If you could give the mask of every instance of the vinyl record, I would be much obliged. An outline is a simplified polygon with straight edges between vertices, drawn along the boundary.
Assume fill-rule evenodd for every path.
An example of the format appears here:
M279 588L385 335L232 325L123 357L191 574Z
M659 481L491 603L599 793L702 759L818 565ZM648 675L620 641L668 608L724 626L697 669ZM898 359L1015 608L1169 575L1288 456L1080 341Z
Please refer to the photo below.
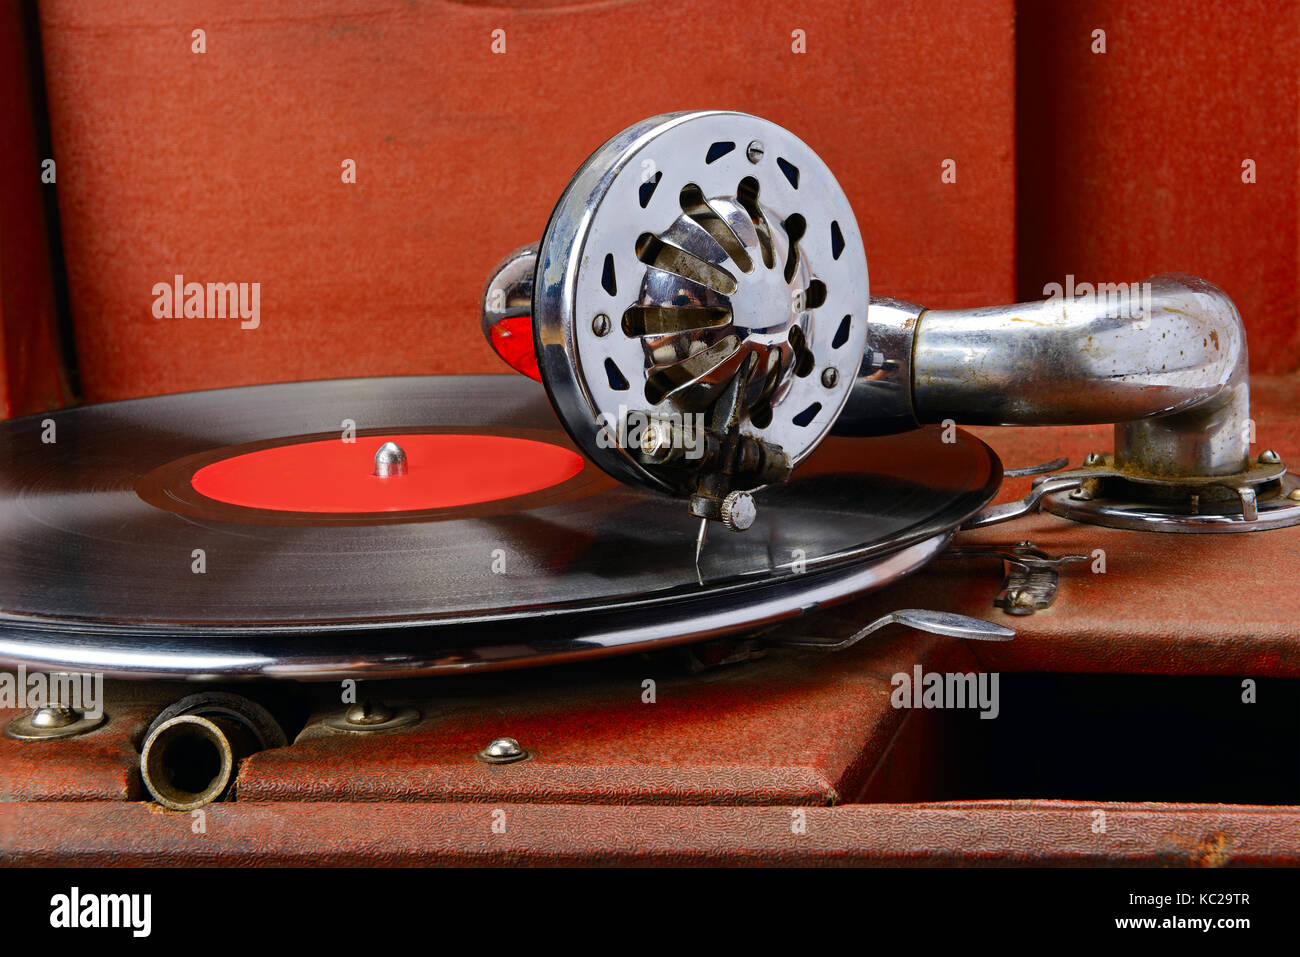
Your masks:
M0 658L141 674L268 673L269 663L302 659L305 677L380 669L387 653L396 673L468 657L501 663L532 654L468 653L470 629L520 647L573 639L599 618L604 629L650 623L662 638L688 607L694 616L732 609L709 633L752 625L752 609L781 594L783 610L838 598L888 579L865 568L917 545L889 574L908 572L944 544L955 528L989 500L1001 479L1001 466L986 445L963 433L951 444L931 429L881 440L828 439L789 482L757 492L758 519L744 534L713 527L698 567L693 559L697 524L681 501L618 485L578 455L536 383L512 375L363 379L247 387L86 406L3 423L0 440ZM406 475L373 476L374 451L391 439L407 450Z

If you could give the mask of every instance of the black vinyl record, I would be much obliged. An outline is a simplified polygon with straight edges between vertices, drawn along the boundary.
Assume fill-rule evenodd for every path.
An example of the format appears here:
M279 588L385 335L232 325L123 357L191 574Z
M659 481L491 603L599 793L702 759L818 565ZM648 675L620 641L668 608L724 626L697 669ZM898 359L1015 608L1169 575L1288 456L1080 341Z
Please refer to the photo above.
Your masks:
M448 508L327 514L247 508L206 499L189 482L195 470L251 449L336 437L344 421L354 423L358 442L381 443L387 434L440 432L519 436L573 450L539 386L517 375L378 378L257 386L90 405L2 423L0 442L0 659L76 663L77 655L41 656L33 643L71 634L89 665L95 648L167 649L167 655L203 650L203 636L238 636L241 649L281 637L331 634L366 655L384 654L378 635L419 629L401 641L437 645L462 626L503 625L531 640L553 623L597 613L604 622L675 619L663 607L684 601L699 612L710 599L761 604L764 595L815 587L909 546L946 537L993 496L1002 467L987 446L965 433L946 443L935 429L876 440L829 438L789 482L757 492L758 521L743 534L712 528L697 569L694 559L697 524L682 501L621 486L586 462L567 480L527 494ZM297 475L307 497L320 475ZM162 663L150 673L188 673ZM108 664L108 671L149 672Z

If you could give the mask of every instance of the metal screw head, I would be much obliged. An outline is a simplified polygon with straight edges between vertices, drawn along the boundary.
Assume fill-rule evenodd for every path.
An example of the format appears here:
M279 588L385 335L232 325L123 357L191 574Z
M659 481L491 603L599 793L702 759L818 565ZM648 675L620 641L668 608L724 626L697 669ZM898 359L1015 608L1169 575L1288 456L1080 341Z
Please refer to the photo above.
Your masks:
M373 474L379 477L389 477L405 475L407 471L407 458L404 449L395 442L387 441L380 446L375 455Z
M1095 467L1104 464L1104 457L1103 453L1093 452L1086 455L1083 461L1084 467Z
M833 367L828 367L822 371L821 379L822 383L827 389L834 388L838 381L838 371Z
M392 710L383 705L367 701L353 705L346 710L345 718L348 723L363 726L381 724L392 719L393 715Z
M31 716L31 723L34 728L45 729L54 729L67 727L82 718L81 712L69 707L43 707L35 710Z
M746 491L737 490L731 492L724 498L720 511L720 517L725 527L734 531L743 531L751 527L756 518L756 507L752 494Z
M89 717L76 709L59 706L41 707L14 718L4 728L4 736L18 740L32 741L73 737L97 728L107 719L103 712L97 717Z
M608 315L603 313L599 313L592 319L592 331L598 337L605 337L610 331L612 326L611 321Z
M1032 594L1022 589L1015 589L1007 593L1006 598L1009 605L1018 608L1029 608L1035 606L1035 600Z
M751 163L756 164L762 159L765 151L764 144L760 141L756 140L749 143L746 152L746 156Z
M659 457L671 449L673 439L671 427L665 423L651 422L643 430L640 439L640 449L646 456Z
M1281 463L1281 457L1275 450L1267 449L1260 453L1259 460L1260 464L1269 465L1275 465Z
M379 702L365 701L351 705L342 713L335 713L324 718L322 723L332 730L361 735L393 731L412 726L420 720L420 712L410 707L391 707Z
M519 745L515 739L508 737L503 737L494 740L478 754L479 759L489 764L505 764L520 761L529 757L529 753Z

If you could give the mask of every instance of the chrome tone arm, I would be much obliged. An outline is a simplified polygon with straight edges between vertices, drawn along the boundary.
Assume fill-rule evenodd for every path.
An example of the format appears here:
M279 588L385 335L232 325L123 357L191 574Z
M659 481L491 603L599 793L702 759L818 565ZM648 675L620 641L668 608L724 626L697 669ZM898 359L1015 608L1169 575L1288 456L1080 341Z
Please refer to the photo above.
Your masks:
M900 300L873 296L870 300L867 317L868 327L867 344L860 370L844 408L832 429L832 434L854 436L886 435L913 430L922 424L913 407L913 354L917 322L927 311L924 307Z
M1116 464L1126 471L1164 477L1235 474L1247 467L1249 402L1246 339L1239 312L1224 292L1205 280L1185 275L1160 275L1120 292L965 310L930 310L893 300L873 299L868 313L869 335L863 370L835 430L845 434L883 434L895 428L950 419L961 425L1061 425L1115 423ZM895 366L893 376L884 375L866 362L878 353ZM897 372L910 364L911 394L898 389Z

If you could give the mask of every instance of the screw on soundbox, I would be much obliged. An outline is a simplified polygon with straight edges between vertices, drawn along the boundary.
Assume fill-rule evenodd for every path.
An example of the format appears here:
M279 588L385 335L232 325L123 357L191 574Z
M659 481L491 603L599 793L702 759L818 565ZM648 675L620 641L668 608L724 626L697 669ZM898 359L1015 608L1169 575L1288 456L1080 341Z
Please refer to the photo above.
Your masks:
M731 491L724 499L719 513L724 526L733 531L744 531L751 527L756 518L756 507L752 496L749 492L741 490Z
M652 421L643 429L640 440L640 448L642 453L648 460L659 463L665 463L681 457L683 450L678 441L671 423L664 421Z

